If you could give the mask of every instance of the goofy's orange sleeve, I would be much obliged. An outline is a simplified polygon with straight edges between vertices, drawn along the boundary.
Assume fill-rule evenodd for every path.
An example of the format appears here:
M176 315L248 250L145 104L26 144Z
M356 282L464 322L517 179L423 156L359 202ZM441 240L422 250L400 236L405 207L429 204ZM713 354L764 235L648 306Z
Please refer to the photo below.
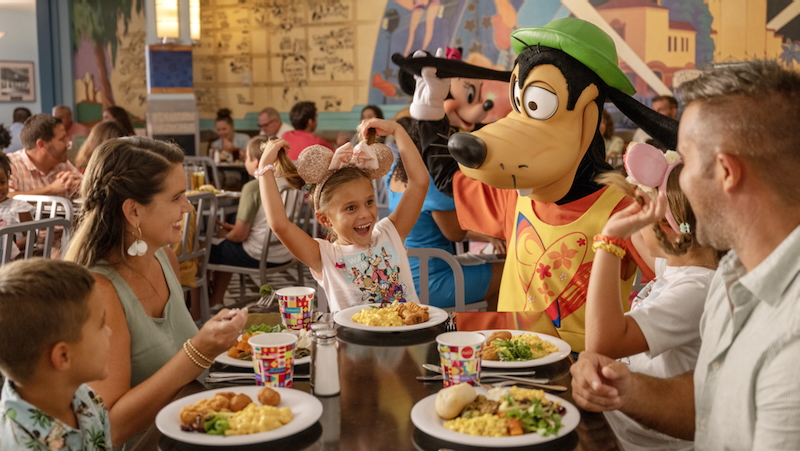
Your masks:
M458 219L462 229L467 230L502 239L507 241L513 232L514 211L516 207L517 191L493 188L481 182L469 178L459 171L453 176L453 191Z

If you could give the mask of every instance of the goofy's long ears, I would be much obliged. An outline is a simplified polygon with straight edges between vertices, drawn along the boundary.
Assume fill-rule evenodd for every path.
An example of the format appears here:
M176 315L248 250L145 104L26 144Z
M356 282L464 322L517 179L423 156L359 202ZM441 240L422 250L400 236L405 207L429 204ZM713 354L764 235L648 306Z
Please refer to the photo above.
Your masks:
M612 87L607 87L606 91L609 98L625 116L630 119L648 134L656 140L664 145L669 149L673 150L677 148L678 126L678 121L663 115L653 110L642 104L632 97Z

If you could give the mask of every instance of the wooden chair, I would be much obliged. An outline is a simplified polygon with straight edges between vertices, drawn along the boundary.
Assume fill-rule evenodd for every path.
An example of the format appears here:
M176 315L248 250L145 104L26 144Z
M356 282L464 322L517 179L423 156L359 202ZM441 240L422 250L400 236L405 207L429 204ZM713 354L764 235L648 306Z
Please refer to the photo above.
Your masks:
M277 244L281 244L270 228L267 232L259 261L259 268L250 268L238 266L215 264L208 264L208 271L218 271L239 274L240 284L240 302L244 303L246 291L245 276L250 276L259 288L267 283L267 277L272 274L285 272L291 275L288 271L295 267L298 275L294 278L300 286L304 285L304 278L303 263L294 258L285 264L275 267L267 267L267 261L271 247ZM301 213L301 207L303 196L303 192L288 187L281 190L281 195L289 220L296 224Z
M66 198L57 196L37 195L21 195L14 196L15 199L28 202L35 206L35 210L32 216L34 220L39 220L49 218L62 217L71 222L74 216L74 210L72 202Z
M213 194L204 192L202 193L190 194L186 197L195 209L196 214L187 213L184 217L184 224L182 232L182 238L177 255L179 263L196 258L198 263L195 279L196 288L200 289L200 300L191 299L193 303L199 301L201 321L205 323L210 317L210 312L208 290L209 283L207 273L211 241L214 235L217 206L217 197ZM193 287L183 286L184 293L190 291ZM201 240L205 242L205 246L201 246Z
M420 288L419 299L422 304L430 304L429 289L429 258L437 258L442 260L449 265L454 274L455 296L455 306L443 309L447 311L463 312L469 310L485 310L489 304L484 300L468 304L465 304L465 287L463 270L461 266L452 254L444 250L436 248L408 248L407 253L409 258L419 258L419 270Z
M14 225L0 226L0 265L7 263L11 260L12 248L14 244L14 236L18 233L24 234L27 243L24 251L20 254L22 259L27 259L35 257L51 258L53 246L56 242L56 229L63 229L59 250L57 258L61 258L66 251L71 235L72 226L71 222L64 218L47 218L49 219L36 220ZM44 236L43 243L37 243L37 237Z

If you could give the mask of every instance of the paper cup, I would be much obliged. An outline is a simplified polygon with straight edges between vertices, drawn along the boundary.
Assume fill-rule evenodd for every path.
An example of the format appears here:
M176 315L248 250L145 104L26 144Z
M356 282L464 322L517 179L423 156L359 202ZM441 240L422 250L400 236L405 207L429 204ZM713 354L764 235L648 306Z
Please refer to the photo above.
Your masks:
M309 329L312 319L312 311L315 294L315 289L307 287L288 287L276 291L283 325L292 330L305 330Z
M480 379L481 359L482 348L486 338L481 334L473 332L450 332L436 336L443 378L443 386L447 387L465 382L471 385L477 385Z
M266 333L252 336L248 341L251 348L256 384L260 386L283 387L292 388L294 356L297 336L286 333Z

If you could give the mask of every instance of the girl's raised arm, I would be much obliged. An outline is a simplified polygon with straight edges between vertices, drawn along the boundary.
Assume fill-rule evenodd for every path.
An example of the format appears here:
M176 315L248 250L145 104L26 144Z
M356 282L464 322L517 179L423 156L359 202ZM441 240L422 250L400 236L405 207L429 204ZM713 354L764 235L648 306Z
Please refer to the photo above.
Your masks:
M377 134L384 136L390 134L394 136L399 152L408 176L407 186L396 209L389 216L403 241L415 224L418 218L427 193L429 182L429 176L417 148L403 127L395 122L378 119L370 119L363 123L361 129L364 134L371 128L375 129Z
M586 350L603 354L614 359L625 357L649 350L649 346L643 332L633 318L624 314L621 303L620 280L620 259L610 251L599 248L596 252L593 262L587 294L586 310L585 335ZM648 195L641 193L645 203L641 206L635 202L624 209L612 215L603 229L602 236L625 240L638 230L662 218L666 209L666 198L661 192L654 202Z
M286 212L275 177L274 170L265 170L259 178L259 184L262 202L269 226L278 238L290 252L292 255L318 273L322 273L322 262L320 253L319 244L304 231L288 219ZM279 151L289 149L290 145L282 139L268 141L259 163L259 173L264 168L276 162Z

